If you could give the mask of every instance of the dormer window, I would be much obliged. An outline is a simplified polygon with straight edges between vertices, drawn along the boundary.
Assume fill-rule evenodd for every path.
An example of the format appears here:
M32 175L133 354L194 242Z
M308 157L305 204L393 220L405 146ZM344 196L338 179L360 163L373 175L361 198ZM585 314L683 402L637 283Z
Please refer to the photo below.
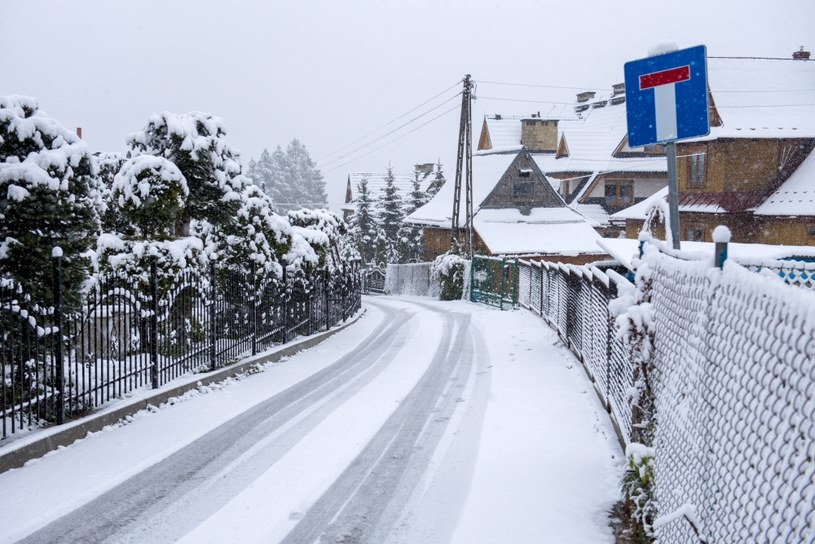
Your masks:
M532 169L522 169L524 168L518 170L519 177L522 177L527 178L531 177L532 171Z

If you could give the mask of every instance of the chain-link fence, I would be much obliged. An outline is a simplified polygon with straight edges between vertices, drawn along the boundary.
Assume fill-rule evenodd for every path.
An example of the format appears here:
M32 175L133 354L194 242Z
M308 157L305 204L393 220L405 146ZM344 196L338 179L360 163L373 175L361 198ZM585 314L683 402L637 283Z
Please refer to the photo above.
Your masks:
M653 389L656 406L654 434L654 493L658 506L657 535L660 543L719 542L815 543L815 292L810 291L813 263L774 262L750 264L749 269L729 261L721 271L708 263L652 252L647 257L655 333ZM591 267L520 261L519 266L519 304L544 318L583 363L625 444L630 441L632 420L630 397L634 372L628 348L617 337L608 306L620 290L634 287L621 275Z
M648 257L652 279L656 342L654 388L657 416L655 436L655 494L664 523L656 529L660 542L666 544L700 541L683 514L694 511L700 536L709 542L815 543L815 293L778 281L777 271L767 277L728 261L722 271L700 262L686 262L657 253Z
M609 412L622 440L627 443L631 433L631 411L627 398L633 383L633 369L628 350L617 336L608 307L609 301L616 297L620 284L632 285L621 276L606 273L595 267L568 265L545 262L530 262L521 260L518 265L518 299L521 306L538 314L560 335L564 342L581 360L601 399Z

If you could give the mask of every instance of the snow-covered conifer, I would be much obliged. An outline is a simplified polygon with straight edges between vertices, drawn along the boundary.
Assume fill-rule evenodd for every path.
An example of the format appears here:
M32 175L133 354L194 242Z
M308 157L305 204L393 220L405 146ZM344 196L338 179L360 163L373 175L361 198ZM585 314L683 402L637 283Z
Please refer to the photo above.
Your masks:
M56 245L63 249L63 282L66 304L74 306L78 304L81 285L86 280L90 261L85 253L93 243L99 228L98 210L101 206L101 196L90 153L85 143L40 109L35 99L21 96L0 97L0 275L14 279L30 294L35 303L50 305L53 300L52 250Z
M399 194L396 186L392 168L388 167L385 183L385 187L380 198L379 215L379 224L384 234L388 249L388 254L386 258L386 262L398 262L397 249L399 242L399 233L404 215L402 200Z
M175 164L164 158L150 155L140 155L126 161L114 179L111 189L111 204L127 230L122 232L143 239L169 239L174 237L177 223L183 211L189 192L186 180Z
M130 134L127 139L132 155L145 154L164 158L174 163L186 179L189 191L177 230L177 235L187 235L190 219L205 220L214 225L227 223L234 218L241 204L242 183L246 178L242 177L237 151L225 142L226 133L223 120L210 114L195 112L185 114L163 113L150 116L144 130Z

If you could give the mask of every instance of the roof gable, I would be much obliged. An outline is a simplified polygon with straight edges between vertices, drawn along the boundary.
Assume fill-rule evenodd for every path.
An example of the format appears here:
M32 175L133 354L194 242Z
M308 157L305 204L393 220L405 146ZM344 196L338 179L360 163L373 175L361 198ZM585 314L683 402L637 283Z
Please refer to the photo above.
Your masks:
M546 178L528 152L524 149L516 155L512 162L494 186L488 195L480 204L480 208L515 208L523 210L538 208L565 207L565 203Z

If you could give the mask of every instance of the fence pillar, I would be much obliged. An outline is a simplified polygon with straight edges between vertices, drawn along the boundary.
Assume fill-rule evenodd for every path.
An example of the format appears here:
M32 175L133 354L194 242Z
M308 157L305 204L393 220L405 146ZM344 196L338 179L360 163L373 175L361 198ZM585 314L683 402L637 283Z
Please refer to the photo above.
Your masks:
M62 261L63 251L59 246L53 248L52 252L53 264L53 279L54 307L56 326L57 330L55 335L56 343L54 355L55 359L55 378L58 391L58 401L56 407L56 419L57 424L63 424L65 416L65 401L64 396L65 386L64 363L63 303L62 298Z
M152 388L156 390L159 386L158 355L158 300L157 277L157 258L153 255L150 259L150 278L149 282L150 286L151 307L150 326L150 339L151 337L150 350L151 380Z
M214 261L210 263L210 321L210 328L209 332L210 340L209 346L210 368L211 370L215 370L217 366L216 359L216 298L217 294L216 279L216 266Z

